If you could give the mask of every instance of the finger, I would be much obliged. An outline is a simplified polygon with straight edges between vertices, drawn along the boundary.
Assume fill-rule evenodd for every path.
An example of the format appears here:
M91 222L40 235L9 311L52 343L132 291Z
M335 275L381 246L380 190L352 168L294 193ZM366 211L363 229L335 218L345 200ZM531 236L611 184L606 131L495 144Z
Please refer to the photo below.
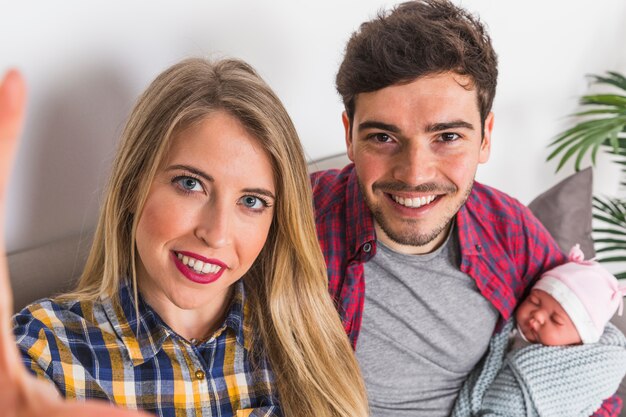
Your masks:
M16 371L19 372L19 366L23 367L22 362L17 349L11 326L12 300L12 295L10 285L5 251L4 250L4 245L0 245L0 341L0 374L7 378L14 379ZM1 236L0 240L4 240Z
M37 381L26 373L16 347L10 324L12 312L12 295L7 266L4 236L4 216L6 189L8 185L9 176L24 118L26 98L26 89L24 79L17 70L9 70L0 84L0 382L0 386L7 387L6 382L11 381L11 388L2 390L12 398L18 398L17 403L4 405L9 407L8 413L14 412L18 417L26 413L30 417L73 417L83 415L95 417L147 417L147 414L113 407L107 403L93 402L82 403L59 401L52 387L39 386L44 381ZM17 409L13 409L12 405L16 405Z
M16 348L10 324L10 320L12 313L12 294L10 286L6 256L4 237L5 192L8 185L8 177L17 145L25 110L26 92L25 83L20 73L14 69L7 72L0 86L0 372L9 378L14 377L16 372L20 373L21 360Z
M8 183L8 177L17 145L18 138L21 131L25 111L26 95L26 88L24 80L19 71L15 70L9 70L6 74L0 85L0 203L4 196L4 192Z

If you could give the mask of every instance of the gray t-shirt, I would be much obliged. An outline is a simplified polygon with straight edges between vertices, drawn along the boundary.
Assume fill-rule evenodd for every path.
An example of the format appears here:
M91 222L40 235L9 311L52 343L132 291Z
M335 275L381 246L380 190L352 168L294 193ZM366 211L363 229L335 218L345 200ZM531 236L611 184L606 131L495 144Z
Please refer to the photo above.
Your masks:
M406 255L395 252L378 241L376 254L364 267L366 287L362 325L356 349L356 354L364 376L373 417L427 417L448 416L464 380L486 351L498 317L497 311L489 301L480 294L473 279L459 270L460 256L457 234L454 227L445 243L433 253L422 255Z

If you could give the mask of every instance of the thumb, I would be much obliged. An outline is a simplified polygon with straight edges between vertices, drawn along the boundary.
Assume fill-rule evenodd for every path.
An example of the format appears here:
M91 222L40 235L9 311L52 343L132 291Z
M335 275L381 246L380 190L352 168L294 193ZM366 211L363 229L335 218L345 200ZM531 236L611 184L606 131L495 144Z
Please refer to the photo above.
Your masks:
M10 326L10 319L12 312L12 294L9 281L4 238L5 191L8 184L8 178L21 129L25 109L26 91L24 79L17 70L9 70L0 84L0 372L12 376L20 362Z
M21 132L23 120L25 112L26 94L26 86L23 78L19 71L13 69L8 71L5 76L0 85L0 206L4 199L6 187L8 183L8 177L17 146L18 138Z

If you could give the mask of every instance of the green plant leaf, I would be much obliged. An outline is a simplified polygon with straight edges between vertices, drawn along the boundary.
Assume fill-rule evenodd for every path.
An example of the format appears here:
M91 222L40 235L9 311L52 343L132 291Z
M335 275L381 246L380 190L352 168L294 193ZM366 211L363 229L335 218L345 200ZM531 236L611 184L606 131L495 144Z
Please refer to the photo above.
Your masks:
M618 245L614 247L626 248L626 240L615 239L607 238L601 238L593 240L597 243L602 243L613 244Z
M605 262L607 263L612 262L622 262L626 261L626 256L618 256L616 257L602 258L598 258L599 263L600 262Z
M578 171L580 168L580 163L587 151L591 148L593 153L596 153L599 146L608 144L612 145L614 150L619 148L615 148L615 142L619 143L617 135L617 132L623 128L621 121L617 121L613 119L595 119L582 122L562 134L553 141L549 146L560 145L548 156L548 160L552 159L562 152L556 171L559 171L572 156L578 153L575 166ZM596 159L592 158L592 164ZM626 117L623 122L626 124Z
M593 231L593 233L602 234L611 234L622 235L626 235L626 231L624 231L616 229L605 229L595 228L591 231Z
M565 148L569 146L574 142L581 136L583 135L582 132L581 134L572 136L565 141L560 144L547 158L548 161L552 160L555 156L562 152ZM551 145L558 143L559 142L555 141Z
M620 221L626 224L626 202L618 199L606 199L606 201L594 196L592 202L593 207L601 212L609 215L615 220Z
M621 107L626 107L626 96L619 95L615 94L598 94L596 95L588 95L581 97L580 102L583 105L599 105Z
M611 145L614 153L619 153L619 148L618 135L618 131L612 131L608 134L608 138Z
M613 115L615 114L626 115L626 109L619 108L615 108L611 107L612 108L605 108L588 110L575 113L572 114L572 116L581 117L579 116L602 115Z
M577 118L573 126L560 133L548 145L551 149L548 160L558 159L556 171L559 171L568 161L573 160L574 169L579 170L585 155L590 154L591 162L594 167L598 161L597 156L600 149L609 154L617 156L612 162L620 165L622 174L626 174L626 95L603 92L598 94L588 94L581 97L580 101L581 109L572 115ZM596 252L604 256L600 262L626 262L626 201L615 198L593 196L593 218L601 224L593 229ZM608 72L604 75L593 75L589 76L593 83L608 85L626 92L626 77L616 72ZM619 182L626 187L626 178ZM621 273L620 277L626 278L626 271Z
M590 78L594 79L593 83L603 84L607 84L612 85L622 90L626 90L626 78L617 72L607 71L608 77L601 76L597 75L589 75Z
M592 164L592 166L594 166L596 165L597 153L600 148L601 147L594 147L592 150L591 158Z
M575 170L578 171L580 170L580 166L585 155L588 149L593 146L594 150L600 147L598 145L594 146L594 142L590 141L580 145L577 150L578 154L575 161ZM592 158L592 162L593 164L593 160Z

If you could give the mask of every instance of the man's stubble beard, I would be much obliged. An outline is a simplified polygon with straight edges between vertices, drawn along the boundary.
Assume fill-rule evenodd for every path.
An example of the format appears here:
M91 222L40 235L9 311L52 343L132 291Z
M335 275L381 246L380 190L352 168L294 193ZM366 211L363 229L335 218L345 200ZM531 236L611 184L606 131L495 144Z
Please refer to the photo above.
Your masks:
M471 192L474 182L473 178L469 185L465 191L462 199L456 207L450 212L444 214L440 224L435 225L434 229L425 233L417 233L416 229L418 222L417 220L407 220L403 221L401 230L393 230L390 224L385 218L383 211L379 206L373 203L365 192L364 187L359 180L359 187L367 205L373 215L375 220L380 227L390 240L400 245L415 246L419 247L427 245L443 233L461 208L465 203ZM433 190L442 188L430 185L421 188ZM406 187L399 185L391 188L398 190ZM444 189L451 190L451 186L447 187L443 187ZM373 185L373 189L377 188Z

